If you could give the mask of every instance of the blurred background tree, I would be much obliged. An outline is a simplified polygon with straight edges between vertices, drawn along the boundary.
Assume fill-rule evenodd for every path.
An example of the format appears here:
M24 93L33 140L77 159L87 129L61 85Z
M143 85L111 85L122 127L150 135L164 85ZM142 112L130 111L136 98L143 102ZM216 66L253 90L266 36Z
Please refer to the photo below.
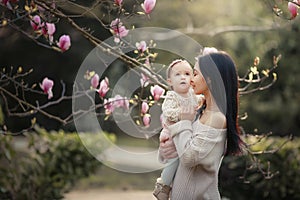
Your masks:
M272 1L254 1L250 2L233 0L224 2L220 1L200 1L181 1L170 4L167 2L159 2L160 6L155 10L156 13L146 25L153 26L161 26L173 29L177 29L187 34L204 46L213 46L231 53L238 67L239 75L242 76L252 63L252 59L258 55L261 59L260 67L264 67L272 64L272 56L282 54L282 58L280 62L280 66L277 70L278 74L278 79L274 86L267 90L247 95L241 96L240 105L240 114L242 115L246 112L248 117L245 121L241 121L241 124L247 132L265 133L270 131L277 135L284 135L293 134L299 136L300 124L300 108L297 103L300 100L297 79L300 62L298 57L299 53L299 42L296 37L299 33L299 18L292 21L277 16L272 13ZM283 0L281 3L277 1L288 18L287 6Z
M280 67L275 70L279 78L272 87L266 90L240 96L240 116L247 116L245 120L241 120L240 124L247 133L264 134L270 131L279 136L292 134L299 137L300 109L298 105L300 99L299 87L296 83L299 75L299 43L297 39L299 34L299 17L289 21L290 15L287 9L287 1L273 0L258 0L248 1L232 0L222 1L196 0L192 1L184 0L158 1L154 10L149 17L143 15L139 17L129 15L122 20L129 30L134 27L161 27L179 31L191 37L204 46L212 46L230 53L236 62L240 76L244 75L252 64L255 57L260 56L259 70L273 66L273 57L281 54ZM9 26L8 27L1 18L0 32L0 69L15 73L22 67L22 71L34 70L28 77L24 77L24 81L29 84L40 83L45 76L54 80L55 84L53 90L55 100L59 96L62 89L59 83L61 79L66 83L66 95L71 96L74 81L81 64L95 46L70 25L67 20L63 18L58 21L60 25L57 29L56 35L67 33L72 37L72 47L63 54L52 49L41 46ZM273 186L273 182L265 181L264 172L256 173L261 164L265 166L267 174L274 171L275 177L274 182L281 183L285 179L285 184L277 186L274 190L285 195L285 190L290 191L289 183L299 183L295 177L299 164L297 157L299 149L298 141L281 152L276 151L266 155L262 154L260 158L254 156L251 165L248 178L255 184L238 184L242 191L249 189L256 191L259 187L259 195L254 194L253 199L268 197L281 197L278 193L265 189ZM108 26L119 14L110 8L112 0L83 0L71 1L54 1L60 10L73 16L72 19L83 28L102 41L112 36ZM43 127L43 132L62 129L67 132L77 131L72 123L65 125L42 114L38 113L25 117L10 116L5 107L4 99L2 97L1 102L0 124L10 131L19 131L30 126L32 119L36 117L39 125ZM244 157L234 158L224 159L222 182L225 196L231 197L236 194L232 191L237 177L248 167ZM109 75L111 88L118 80L128 69L123 63L117 61L105 71L105 75ZM72 112L72 100L66 100L55 106L47 108L53 114L63 118ZM70 141L76 146L66 145L64 141L54 134L53 141L58 140L62 143L49 142L57 148L73 157L73 150L82 148L81 143L74 143L72 137ZM104 124L102 128L106 131L121 135L122 131L113 122L108 120ZM142 0L123 0L123 6L128 11L137 10ZM174 57L159 52L156 62L168 64ZM45 97L36 96L32 94L25 97L30 103L35 104L36 99L42 104L48 101ZM275 3L285 11L281 18L273 14ZM91 10L103 23L99 22L94 16L87 12L82 15L85 10L82 6L91 9L95 2L99 4ZM2 158L10 157L5 139L2 146L6 153ZM6 8L1 0L0 11L4 17ZM76 167L78 163L74 161L63 156L65 160L70 160L70 166ZM50 162L47 154L41 155L45 162ZM59 145L71 148L71 154ZM83 158L94 159L86 157L84 149L80 154L84 154ZM270 169L269 160L275 163ZM78 177L85 175L87 171L83 173L78 173ZM289 155L287 162L280 162ZM27 24L19 24L22 26L32 28ZM95 169L93 161L88 161L93 164L90 169ZM284 174L291 165L293 169ZM158 43L159 39L154 37L153 40ZM278 138L269 140L271 144ZM137 145L130 139L132 146ZM296 194L294 187L291 193ZM60 150L52 150L59 154ZM124 180L129 177L126 173ZM47 176L41 175L37 179ZM67 138L61 133L62 138ZM57 170L56 165L52 170ZM283 172L279 176L278 171ZM25 186L25 192L29 192ZM237 196L241 195L239 190ZM18 1L24 4L25 1ZM77 2L80 6L75 6Z
M240 114L247 112L248 119L240 123L247 132L265 133L271 131L279 135L292 134L299 135L299 90L296 82L299 69L299 62L298 58L299 44L297 37L299 30L299 18L292 21L284 19L273 14L271 1L258 1L247 2L235 0L225 1L210 1L206 0L188 1L176 0L171 3L167 1L158 1L155 9L149 18L127 17L124 22L139 27L161 27L178 30L193 38L204 46L214 46L230 53L236 62L240 75L243 75L256 56L261 57L261 67L272 65L272 59L274 55L283 54L278 71L278 81L271 89L248 95L241 96ZM57 32L62 33L68 32L72 38L72 46L70 50L62 54L46 48L41 47L8 26L3 26L0 30L0 59L2 68L6 68L22 66L25 70L34 69L27 82L41 82L42 77L47 76L51 78L57 83L63 79L66 84L67 92L70 96L73 82L80 65L94 46L73 29L63 18ZM110 32L91 16L74 18L79 25L92 31L93 35L103 40L111 36ZM20 129L27 126L30 122L30 118L9 117L3 108L6 127L13 129ZM71 124L65 126L44 116L37 114L41 126L49 130L54 129L63 129L73 131L75 127ZM92 11L108 24L119 14L116 13L108 13L107 4L103 3ZM71 111L71 103L67 101L54 108L48 108L53 112L63 116ZM83 11L79 7L71 6L61 6L64 11L77 14ZM123 1L126 10L136 9L134 5L136 1ZM124 71L111 69L110 73L117 79ZM170 58L158 56L157 62L168 63ZM77 1L80 5L91 6L94 1ZM54 88L54 94L59 94L61 89L58 84ZM278 2L285 9L287 9L285 4ZM67 2L56 1L62 5ZM112 132L119 132L111 129Z

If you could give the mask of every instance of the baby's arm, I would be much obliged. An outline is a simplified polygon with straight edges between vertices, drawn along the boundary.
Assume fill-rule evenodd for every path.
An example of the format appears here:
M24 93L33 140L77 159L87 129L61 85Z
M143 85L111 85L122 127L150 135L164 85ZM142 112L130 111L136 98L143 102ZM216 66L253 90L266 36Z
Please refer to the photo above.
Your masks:
M162 105L162 111L164 116L167 120L169 122L176 122L180 120L179 117L180 111L181 111L179 103L175 94L169 92L166 97Z

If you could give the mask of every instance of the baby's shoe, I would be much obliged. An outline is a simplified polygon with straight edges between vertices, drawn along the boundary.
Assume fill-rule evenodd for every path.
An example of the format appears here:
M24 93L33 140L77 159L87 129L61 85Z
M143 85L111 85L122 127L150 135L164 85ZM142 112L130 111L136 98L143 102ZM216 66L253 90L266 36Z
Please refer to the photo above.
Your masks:
M167 185L163 185L162 183L156 182L154 192L153 190L153 194L157 199L158 200L169 200L169 194L171 190L171 187Z

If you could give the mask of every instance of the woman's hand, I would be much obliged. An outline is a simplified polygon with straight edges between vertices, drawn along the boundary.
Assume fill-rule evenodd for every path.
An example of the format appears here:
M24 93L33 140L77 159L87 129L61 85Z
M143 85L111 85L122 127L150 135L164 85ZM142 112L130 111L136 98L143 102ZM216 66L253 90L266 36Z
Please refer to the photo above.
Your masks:
M160 155L165 159L169 159L173 158L178 157L178 156L175 145L172 138L170 136L168 139L164 138L164 139L161 138L160 142L159 151ZM163 131L168 131L167 129L163 129ZM164 140L165 139L167 140Z
M181 109L181 113L180 118L181 120L185 120L194 121L196 115L197 107L192 106L188 105L189 106L183 106Z

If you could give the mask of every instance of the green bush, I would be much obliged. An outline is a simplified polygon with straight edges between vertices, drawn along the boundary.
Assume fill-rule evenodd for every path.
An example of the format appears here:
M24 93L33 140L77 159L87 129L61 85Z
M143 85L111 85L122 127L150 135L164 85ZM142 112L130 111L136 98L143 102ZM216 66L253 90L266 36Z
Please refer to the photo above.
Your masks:
M0 135L0 199L28 200L55 199L62 199L64 193L68 191L79 179L87 176L94 172L102 164L88 152L77 134L66 134L63 132L54 132L48 133L42 129L37 129L39 133L34 133L26 134L25 137L17 136ZM102 142L90 140L95 143L94 147L103 148Z
M255 152L264 151L265 153L254 155L249 154L239 157L228 157L224 158L220 173L220 188L222 195L230 199L249 200L266 199L279 200L293 200L300 199L299 187L300 183L299 168L300 170L300 140L299 138L286 142L285 144L286 138L272 137L267 137L251 147L251 150ZM250 143L256 140L254 136L247 138L247 143Z

